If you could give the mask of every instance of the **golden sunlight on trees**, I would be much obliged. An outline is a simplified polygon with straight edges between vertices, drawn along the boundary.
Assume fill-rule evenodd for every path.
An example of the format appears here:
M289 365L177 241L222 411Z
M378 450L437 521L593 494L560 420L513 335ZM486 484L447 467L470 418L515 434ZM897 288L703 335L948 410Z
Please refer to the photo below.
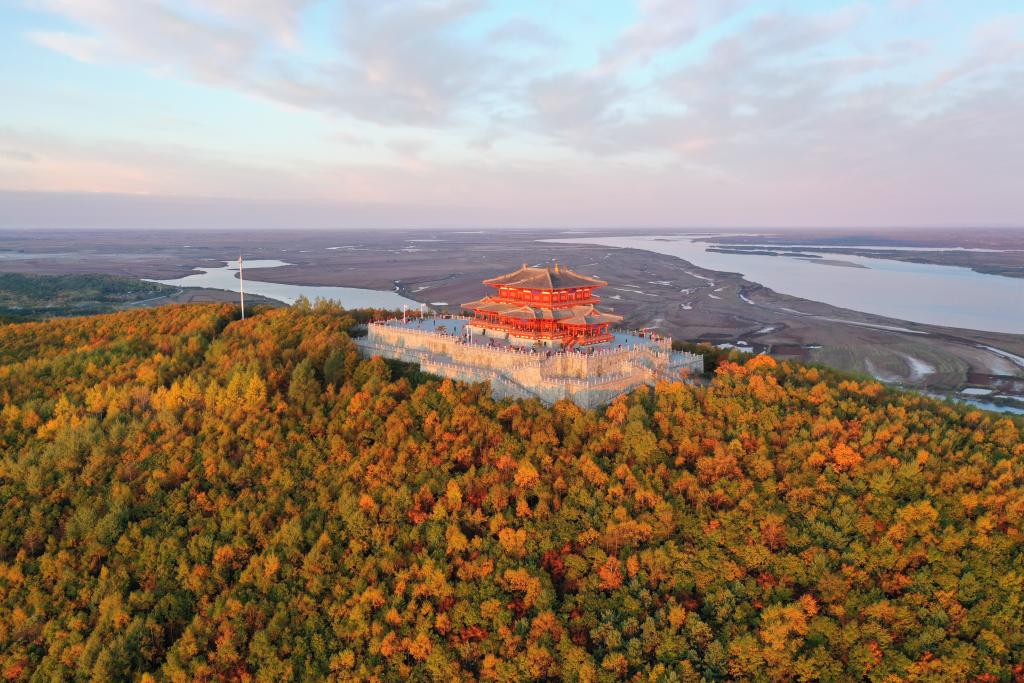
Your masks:
M492 399L486 387L432 379L403 364L360 358L348 336L358 314L321 304L258 312L241 322L230 305L182 306L0 327L0 676L4 680L581 680L746 680L1007 681L1024 679L1024 573L1024 447L1021 422L766 357L721 363L708 387L665 383L619 398L603 410Z

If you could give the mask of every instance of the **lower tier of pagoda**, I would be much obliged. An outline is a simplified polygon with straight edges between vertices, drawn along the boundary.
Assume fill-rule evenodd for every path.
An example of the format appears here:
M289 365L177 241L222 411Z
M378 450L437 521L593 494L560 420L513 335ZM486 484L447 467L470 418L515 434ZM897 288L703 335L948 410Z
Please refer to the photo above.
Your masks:
M622 320L621 316L599 310L590 304L556 309L518 305L489 299L463 305L473 313L470 325L483 331L496 332L505 337L522 341L533 341L550 344L555 343L567 346L595 344L614 340L610 330L611 324Z
M521 321L501 321L495 322L477 318L473 318L470 323L471 327L502 333L503 339L506 334L510 340L546 342L559 342L564 346L571 345L582 346L610 341L614 340L614 336L609 332L607 327L582 330L571 330L561 327L539 324L533 325L525 324Z

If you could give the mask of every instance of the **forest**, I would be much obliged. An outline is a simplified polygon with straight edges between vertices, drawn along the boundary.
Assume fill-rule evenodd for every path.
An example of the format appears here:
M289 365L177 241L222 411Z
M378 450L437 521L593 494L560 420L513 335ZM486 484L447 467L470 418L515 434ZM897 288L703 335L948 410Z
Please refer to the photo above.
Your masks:
M58 316L81 315L111 312L130 304L167 295L177 291L174 287L130 277L100 274L44 275L13 273L0 273L0 322L14 322Z
M438 380L405 365L360 357L348 333L369 314L304 303L239 318L231 305L185 305L0 326L0 679L8 681L630 680L639 681L1024 681L1024 424L1014 419L887 388L876 382L761 356L737 362L721 358L708 384L665 383L619 398L601 410L491 398L487 385Z

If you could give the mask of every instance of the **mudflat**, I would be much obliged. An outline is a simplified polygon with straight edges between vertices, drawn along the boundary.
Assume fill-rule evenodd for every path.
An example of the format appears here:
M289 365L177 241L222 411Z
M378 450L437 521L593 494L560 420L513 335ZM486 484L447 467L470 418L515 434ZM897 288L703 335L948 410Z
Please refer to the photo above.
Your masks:
M287 284L356 287L393 291L436 308L453 310L486 292L481 280L512 270L524 262L535 264L555 260L608 281L602 303L624 316L627 328L656 327L675 338L741 347L857 371L899 384L946 393L977 386L1005 396L1024 396L1024 336L927 325L862 313L776 292L731 273L703 269L678 258L639 250L540 241L555 238L627 234L553 230L491 231L372 231L207 232L183 231L142 231L127 239L123 231L0 232L0 271L47 274L104 273L159 279L181 278L197 268L237 258L241 251L247 260L278 259L291 265L247 272L247 278ZM846 241L874 257L927 259L948 266L958 251L902 252L897 247L911 245L994 249L998 252L959 252L981 270L987 256L998 261L987 272L1013 267L1016 248L1024 249L1024 232L981 233L978 241L940 234L909 232L845 236ZM835 233L787 233L784 239L765 235L711 239L743 246L767 244L786 248L818 242L817 247L800 247L827 260L841 260L822 239L837 239ZM205 290L176 294L166 301L217 300L234 295ZM874 247L883 238L892 249Z

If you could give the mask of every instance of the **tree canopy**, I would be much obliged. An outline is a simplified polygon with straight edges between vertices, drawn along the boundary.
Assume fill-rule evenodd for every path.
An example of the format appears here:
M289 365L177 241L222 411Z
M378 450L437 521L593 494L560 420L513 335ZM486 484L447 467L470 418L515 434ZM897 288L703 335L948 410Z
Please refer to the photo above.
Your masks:
M558 680L1007 681L1024 677L1024 446L1021 422L821 370L759 356L741 364L723 360L707 387L666 383L619 398L602 410L492 398L487 387L431 378L399 364L360 357L347 333L357 317L330 304L263 311L241 322L230 305L190 305L0 327L0 676L5 680Z
M128 305L166 296L178 291L175 287L131 277L100 274L57 275L53 276L12 273L0 273L0 322L11 321L23 321L56 316L79 315L111 312Z

